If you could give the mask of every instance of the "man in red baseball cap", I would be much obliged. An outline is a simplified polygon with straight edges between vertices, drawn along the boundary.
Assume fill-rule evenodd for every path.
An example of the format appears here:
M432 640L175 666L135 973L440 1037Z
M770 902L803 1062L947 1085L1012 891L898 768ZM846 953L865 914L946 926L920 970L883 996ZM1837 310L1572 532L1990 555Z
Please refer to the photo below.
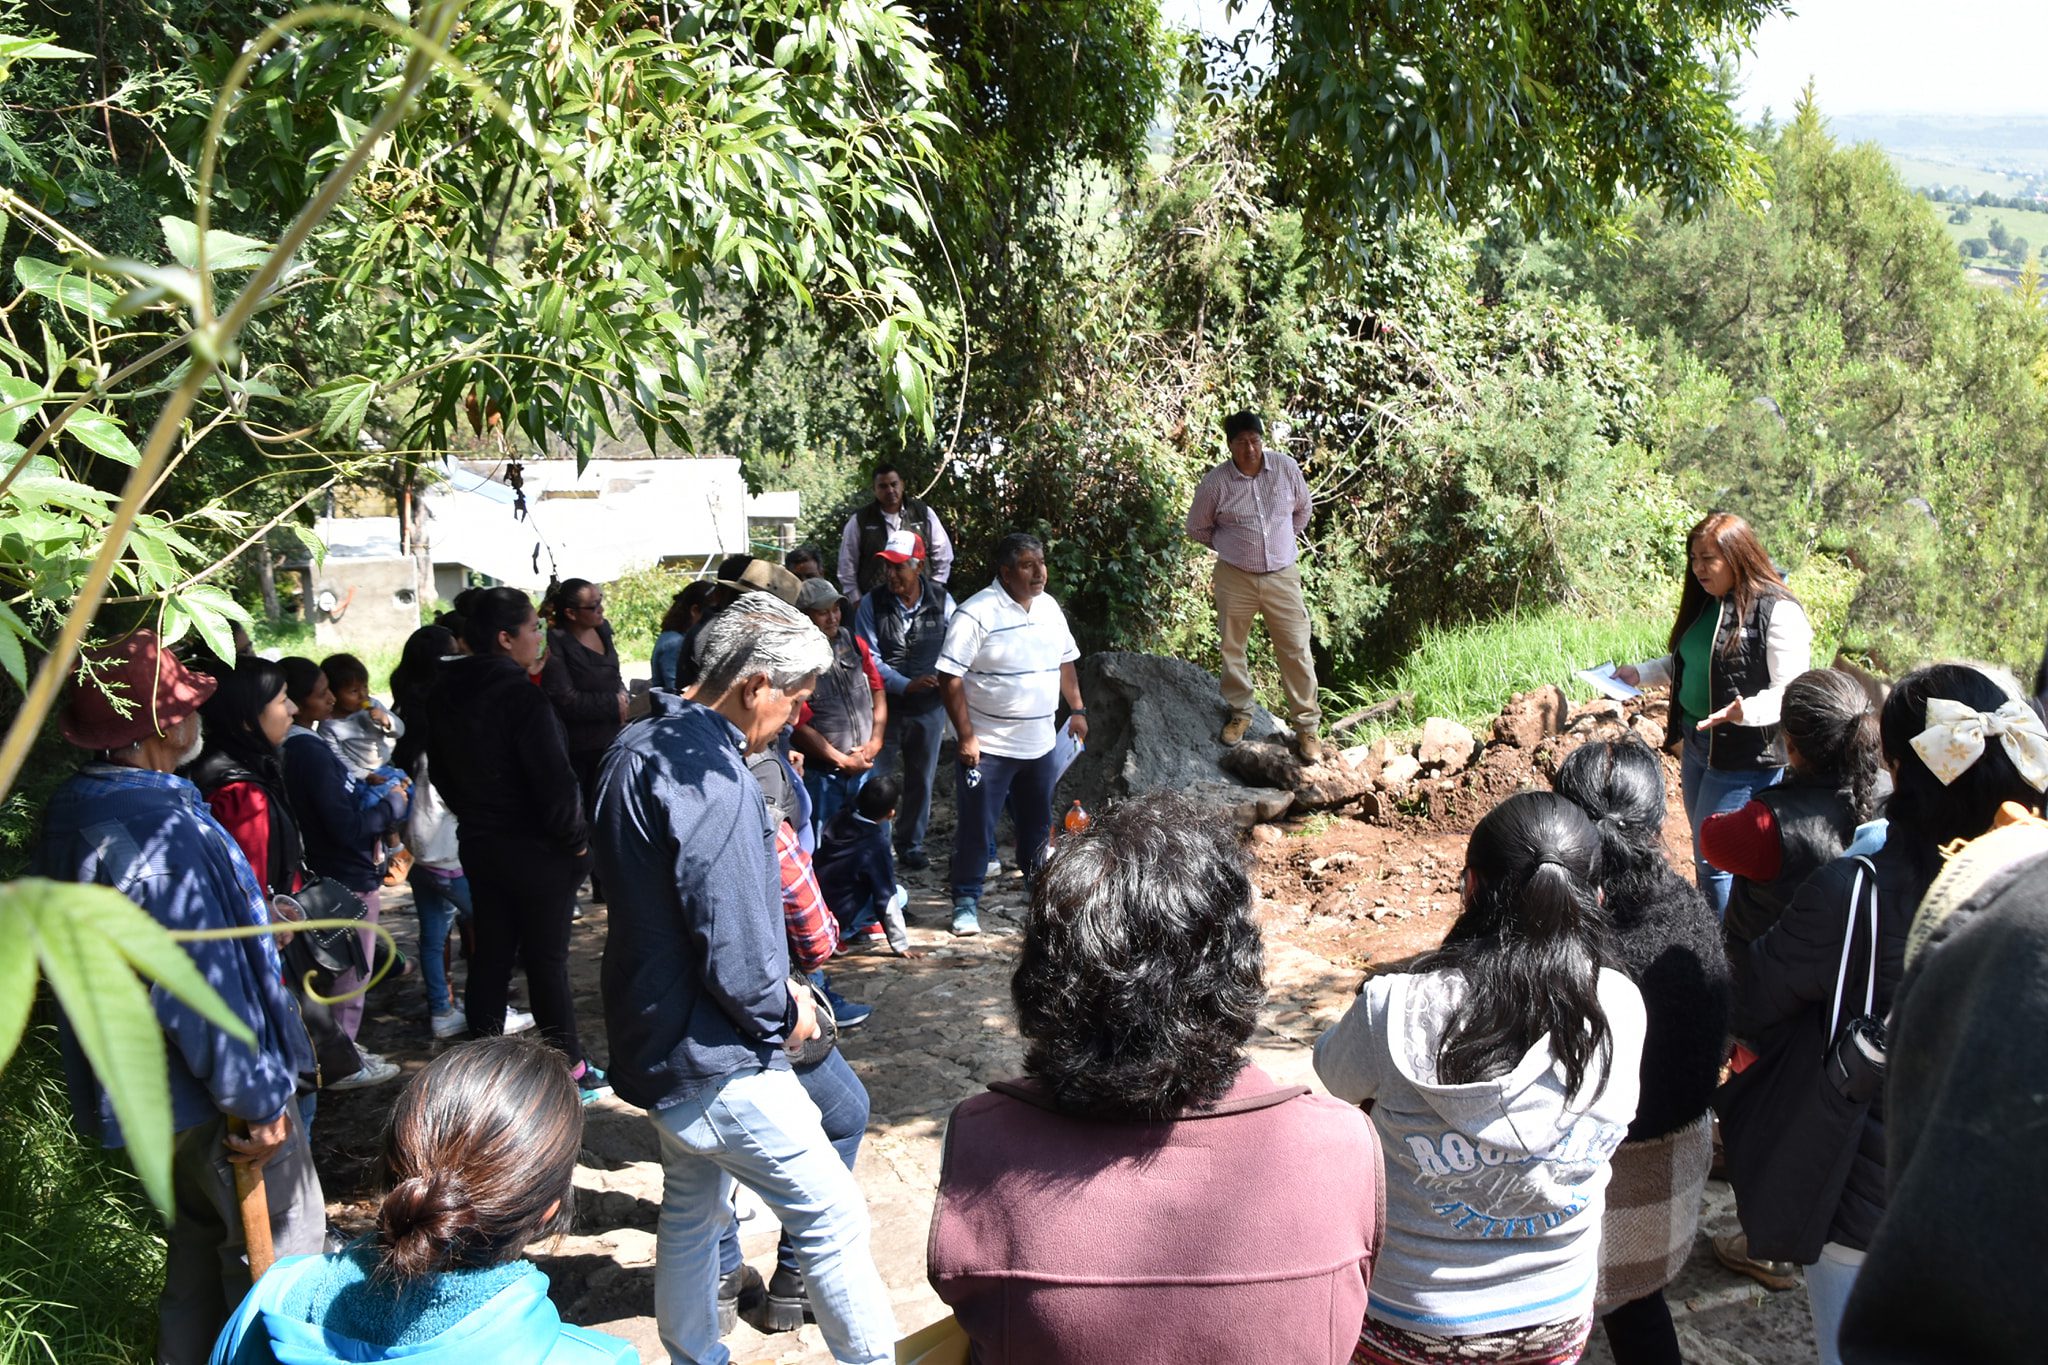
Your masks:
M930 866L922 845L928 828L932 791L944 727L937 660L955 604L943 587L926 578L926 544L915 531L892 531L875 557L882 565L881 586L860 600L853 622L855 632L869 647L889 698L884 743L873 770L892 775L901 756L899 811L891 834L899 866L918 871Z
M168 1232L167 1280L159 1306L158 1362L205 1362L221 1329L250 1286L238 1200L223 1158L263 1166L275 1249L280 1257L324 1250L324 1203L295 1101L299 1077L313 1072L314 1058L271 937L184 944L198 969L257 1040L251 1048L164 991L151 993L165 1038L175 1136L173 1163L175 1218ZM212 817L194 785L174 773L201 748L200 705L216 690L214 679L188 671L150 631L138 631L112 646L88 652L60 723L65 739L95 756L60 786L48 804L35 872L54 879L108 886L124 894L169 930L225 929L269 922L268 908L258 880L237 844ZM105 1094L95 1082L78 1122L110 1148L127 1145ZM246 1136L230 1130L233 1120L246 1124Z

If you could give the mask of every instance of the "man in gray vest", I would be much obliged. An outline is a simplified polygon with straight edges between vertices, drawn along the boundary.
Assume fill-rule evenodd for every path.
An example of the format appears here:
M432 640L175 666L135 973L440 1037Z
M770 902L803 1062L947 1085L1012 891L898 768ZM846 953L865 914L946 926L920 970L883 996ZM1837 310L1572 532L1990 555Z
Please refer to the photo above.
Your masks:
M908 532L919 536L928 550L928 579L942 591L950 579L954 549L937 513L916 498L907 496L904 477L894 465L884 464L877 468L873 481L874 500L848 518L842 535L838 566L840 585L851 605L882 586L883 568L878 556L894 533Z
M902 530L891 535L876 556L885 589L862 598L855 616L855 631L868 645L889 696L884 745L876 759L875 772L891 774L900 753L903 765L893 841L899 866L918 871L930 866L922 845L929 822L932 790L944 726L937 661L955 604L947 593L924 576L926 547L920 535Z

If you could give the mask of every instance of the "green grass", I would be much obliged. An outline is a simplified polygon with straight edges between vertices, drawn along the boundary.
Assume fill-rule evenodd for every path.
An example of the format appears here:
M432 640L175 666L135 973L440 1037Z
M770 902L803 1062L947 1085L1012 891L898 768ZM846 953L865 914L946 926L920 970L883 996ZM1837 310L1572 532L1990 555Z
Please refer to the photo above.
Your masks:
M2024 192L2025 184L2019 177L1995 171L1893 153L1888 153L1895 167L1909 187L1922 188L1963 185L1972 195L1988 191L1997 196L2010 197Z
M0 1082L0 1365L127 1365L148 1360L155 1336L156 1302L164 1278L164 1251L159 1220L131 1174L104 1153L81 1142L72 1129L53 1027L32 1027Z
M1410 693L1415 700L1405 717L1353 731L1345 740L1354 743L1415 726L1424 718L1441 715L1474 727L1494 716L1512 694L1548 683L1558 684L1574 701L1591 698L1592 690L1572 676L1574 670L1608 662L1634 662L1661 654L1671 621L1668 609L1594 618L1579 610L1557 607L1468 624L1430 629L1389 677L1361 689L1333 688L1323 708L1332 717L1391 694Z
M354 653L363 661L370 675L370 692L389 702L389 679L402 657L402 644L372 649L339 650L316 645L313 627L305 622L283 622L274 626L260 619L251 634L258 653L278 658L297 656L309 658L317 662L331 654L341 652Z
M1969 238L1987 238L1991 221L2000 220L2013 236L2026 238L2029 243L2029 255L2038 261L2040 252L2048 243L2048 211L1971 207L1972 218L1968 224L1949 223L1947 218L1959 205L1929 203L1930 210L1934 212L1953 242L1959 244ZM1968 264L1984 267L2008 268L2003 254L1994 251L1993 255L1972 260Z

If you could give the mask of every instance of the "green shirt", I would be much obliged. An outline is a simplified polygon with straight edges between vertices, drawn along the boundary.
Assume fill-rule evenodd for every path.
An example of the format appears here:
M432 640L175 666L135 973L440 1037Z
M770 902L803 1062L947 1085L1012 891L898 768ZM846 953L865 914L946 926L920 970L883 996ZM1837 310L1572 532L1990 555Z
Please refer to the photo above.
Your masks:
M1721 612L1720 599L1709 598L1706 605L1679 641L1678 650L1682 671L1678 703L1686 716L1696 721L1713 712L1710 672L1711 655Z

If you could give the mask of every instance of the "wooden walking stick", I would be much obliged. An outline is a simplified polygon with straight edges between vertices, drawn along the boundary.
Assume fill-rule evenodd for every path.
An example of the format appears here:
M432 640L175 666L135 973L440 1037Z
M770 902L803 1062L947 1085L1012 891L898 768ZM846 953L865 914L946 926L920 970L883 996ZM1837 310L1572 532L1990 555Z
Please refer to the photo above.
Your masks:
M238 1201L252 1283L260 1279L275 1261L267 1194L262 1167L258 1164L231 1160L234 1184ZM248 1124L236 1117L230 1121L230 1131L237 1137L248 1137Z

